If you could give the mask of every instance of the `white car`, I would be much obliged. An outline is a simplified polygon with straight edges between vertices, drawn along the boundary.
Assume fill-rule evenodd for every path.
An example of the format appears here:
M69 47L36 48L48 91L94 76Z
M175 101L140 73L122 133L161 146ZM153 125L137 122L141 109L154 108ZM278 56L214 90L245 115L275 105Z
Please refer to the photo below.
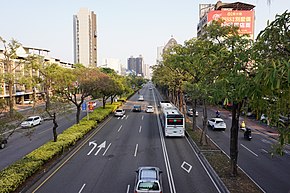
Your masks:
M212 118L208 120L208 126L212 128L214 130L218 130L216 129L223 130L223 132L226 128L226 124L223 119L219 118Z
M117 109L114 114L114 116L119 117L123 117L125 114L125 110L123 109Z
M144 99L143 95L139 95L138 101L144 101Z
M136 172L136 177L134 191L136 193L162 193L162 182L161 175L162 171L157 167L146 166L144 167L139 167L137 171Z
M150 105L148 107L147 105L146 112L149 113L154 113L154 107Z
M22 128L31 127L42 124L43 120L40 116L33 116L29 117L24 121L21 123L21 126Z

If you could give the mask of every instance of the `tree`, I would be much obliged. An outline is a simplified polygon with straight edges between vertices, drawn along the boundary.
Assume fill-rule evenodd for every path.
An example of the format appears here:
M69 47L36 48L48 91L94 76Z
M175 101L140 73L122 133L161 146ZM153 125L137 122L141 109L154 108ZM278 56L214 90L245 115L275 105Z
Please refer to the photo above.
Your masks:
M289 28L290 24L290 13L286 10L282 15L276 15L275 20L259 33L256 42L254 46L255 66L257 70L257 75L255 78L255 83L260 86L256 88L259 92L259 94L254 95L253 100L256 101L260 100L263 96L263 101L267 107L267 114L273 125L277 126L280 134L279 139L279 144L276 149L277 153L283 154L283 149L286 143L290 143L290 125L281 124L278 120L278 115L284 115L290 119L290 53L290 48L289 44L290 38L290 32Z
M70 69L62 69L61 74L57 79L57 84L55 84L55 89L57 93L63 96L63 99L68 101L72 103L76 106L77 110L76 115L76 123L79 123L81 107L87 97L91 96L98 87L99 82L100 78L103 74L96 68L92 68L78 67L80 68Z
M9 108L10 116L13 116L14 107L14 103L13 90L15 82L15 69L19 67L22 63L20 58L19 58L17 54L17 50L21 45L20 43L13 39L8 43L1 37L0 38L0 42L2 42L3 43L4 49L3 53L4 59L0 60L0 65L1 63L3 70L4 68L4 74L2 75L5 83L7 83L9 92ZM16 59L19 59L17 63Z

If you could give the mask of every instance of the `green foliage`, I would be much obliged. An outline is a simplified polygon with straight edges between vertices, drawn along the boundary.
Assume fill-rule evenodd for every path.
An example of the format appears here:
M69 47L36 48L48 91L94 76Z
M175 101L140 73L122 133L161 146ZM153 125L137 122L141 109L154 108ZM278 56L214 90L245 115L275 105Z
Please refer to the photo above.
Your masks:
M97 108L94 112L90 114L90 121L85 118L81 120L79 124L74 125L66 130L58 136L58 141L56 142L50 141L30 153L19 160L13 164L9 166L0 172L0 193L6 193L14 191L29 177L37 171L46 163L56 156L60 155L65 150L76 143L80 139L84 137L89 131L97 126L97 122L99 122L107 116L118 107L121 103L117 102L117 103L107 105L105 109Z

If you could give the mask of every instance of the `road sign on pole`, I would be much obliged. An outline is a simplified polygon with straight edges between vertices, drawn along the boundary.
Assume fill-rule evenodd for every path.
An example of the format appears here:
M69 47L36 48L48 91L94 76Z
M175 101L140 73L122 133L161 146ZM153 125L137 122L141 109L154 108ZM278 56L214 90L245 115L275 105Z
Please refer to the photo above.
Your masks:
M85 100L82 105L82 111L86 111L87 109L87 105Z

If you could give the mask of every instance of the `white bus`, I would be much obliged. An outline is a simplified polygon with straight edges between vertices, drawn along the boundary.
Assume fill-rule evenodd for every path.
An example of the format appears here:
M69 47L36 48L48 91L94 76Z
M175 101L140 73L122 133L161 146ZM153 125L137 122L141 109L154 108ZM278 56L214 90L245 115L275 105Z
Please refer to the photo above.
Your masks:
M161 112L161 118L162 126L164 130L164 133L166 137L169 136L184 137L185 135L185 120L184 116L178 109L178 108L168 101L162 101L160 102Z

